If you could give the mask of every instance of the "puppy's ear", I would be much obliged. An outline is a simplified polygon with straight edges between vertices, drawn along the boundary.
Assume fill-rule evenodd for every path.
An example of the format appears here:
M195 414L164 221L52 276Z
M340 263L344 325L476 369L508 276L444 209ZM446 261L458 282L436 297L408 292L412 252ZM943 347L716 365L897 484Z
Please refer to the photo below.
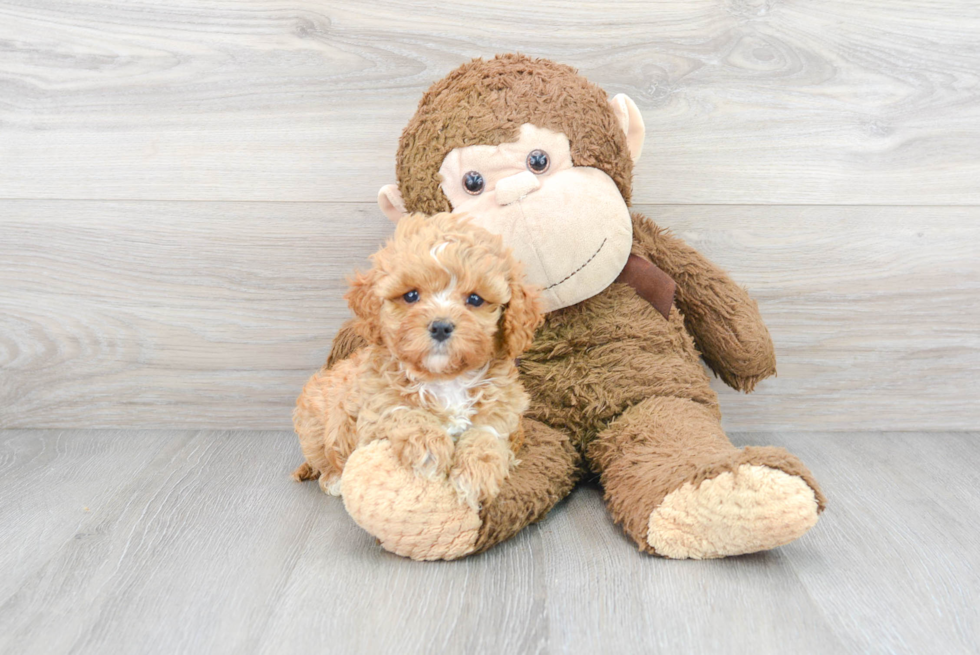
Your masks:
M501 320L500 331L501 356L511 359L516 358L530 346L533 340L535 331L543 321L543 316L541 302L537 291L522 284L519 275L516 281L512 281L510 288L512 297L505 307Z
M375 286L378 275L376 270L365 272L357 272L351 283L350 291L344 296L356 317L354 327L363 338L372 343L378 344L382 343L381 328L379 318L382 302L375 292Z

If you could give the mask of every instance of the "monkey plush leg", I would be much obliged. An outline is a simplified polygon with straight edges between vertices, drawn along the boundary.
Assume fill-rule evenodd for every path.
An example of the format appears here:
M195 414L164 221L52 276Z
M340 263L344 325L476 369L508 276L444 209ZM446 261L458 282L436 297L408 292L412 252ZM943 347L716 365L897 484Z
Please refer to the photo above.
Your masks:
M653 397L631 408L599 435L589 448L588 456L594 469L600 472L611 515L645 551L671 558L707 559L760 551L790 543L813 526L826 502L809 470L794 456L783 449L771 447L734 448L722 430L717 409L685 399Z
M459 501L457 491L448 478L435 480L419 477L399 462L388 440L375 441L354 451L347 461L341 481L344 506L355 522L380 541L383 548L396 554L418 560L455 559L482 551L513 536L527 525L543 518L553 506L570 492L580 473L580 458L566 435L537 422L524 419L525 443L517 455L518 463L503 482L498 495L478 511Z

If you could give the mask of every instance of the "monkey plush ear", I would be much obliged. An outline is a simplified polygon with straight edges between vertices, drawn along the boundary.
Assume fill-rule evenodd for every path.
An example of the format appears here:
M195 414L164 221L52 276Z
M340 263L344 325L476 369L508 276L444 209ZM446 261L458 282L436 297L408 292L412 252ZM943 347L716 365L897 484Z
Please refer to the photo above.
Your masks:
M642 150L645 133L645 128L641 113L635 103L627 95L620 93L611 98L609 102L625 134L632 161L636 163L640 157Z
M388 184L381 188L378 195L378 203L383 213L393 222L398 222L406 213L404 203L398 186L394 184Z

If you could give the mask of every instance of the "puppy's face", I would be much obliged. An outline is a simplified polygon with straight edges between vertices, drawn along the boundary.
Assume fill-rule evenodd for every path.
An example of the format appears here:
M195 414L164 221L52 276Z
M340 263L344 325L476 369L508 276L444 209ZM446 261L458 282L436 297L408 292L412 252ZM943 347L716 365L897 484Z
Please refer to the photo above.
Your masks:
M520 268L500 239L449 214L439 214L432 217L417 215L404 218L399 223L394 239L373 256L374 269L356 278L347 298L359 319L362 334L368 339L385 345L413 375L422 379L447 379L482 366L496 356L515 357L527 347L540 318L536 295L523 288Z

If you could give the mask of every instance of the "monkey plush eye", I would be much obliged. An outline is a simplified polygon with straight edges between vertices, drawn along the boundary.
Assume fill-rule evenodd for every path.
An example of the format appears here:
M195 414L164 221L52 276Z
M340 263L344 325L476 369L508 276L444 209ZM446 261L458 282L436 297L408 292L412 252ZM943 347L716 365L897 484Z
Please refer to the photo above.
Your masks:
M411 290L403 295L403 299L410 304L417 302L419 299L419 292L416 290Z
M472 195L479 195L483 190L485 186L485 181L482 175L476 171L468 171L463 177L463 185L465 190Z
M475 293L471 293L466 300L466 304L475 307L479 307L485 303L484 299Z
M528 154L527 161L527 168L536 174L541 174L548 170L550 164L550 160L547 153L539 149L537 149Z

